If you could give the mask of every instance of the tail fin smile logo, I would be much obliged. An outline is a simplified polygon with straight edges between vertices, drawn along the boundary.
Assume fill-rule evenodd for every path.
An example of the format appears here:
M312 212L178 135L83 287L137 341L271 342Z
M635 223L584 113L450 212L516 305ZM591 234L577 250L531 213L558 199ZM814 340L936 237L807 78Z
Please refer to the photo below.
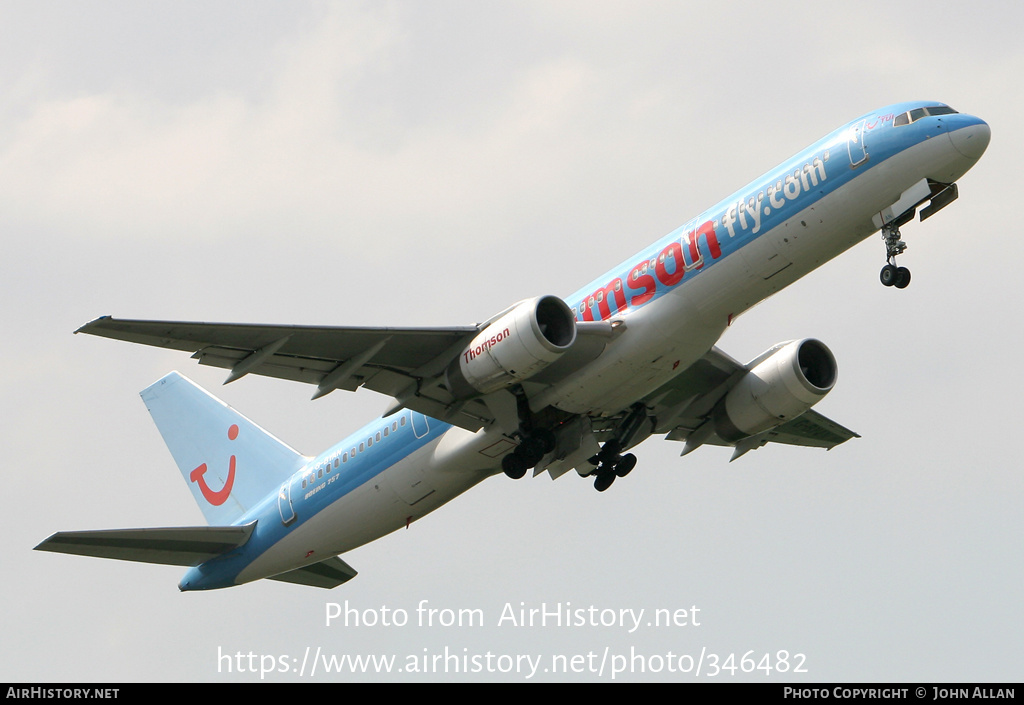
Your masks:
M229 526L266 499L269 493L277 494L283 482L308 464L308 459L232 408L178 373L171 372L140 393L168 448L183 480L208 524L212 526Z
M212 490L206 482L204 475L208 469L206 463L201 464L190 473L190 480L198 485L203 496L211 505L219 506L225 503L231 492L235 478L236 464L236 456L231 454L229 462L229 469L227 478L222 488L217 491ZM238 424L232 424L228 430L228 439L232 441L236 439L239 432Z

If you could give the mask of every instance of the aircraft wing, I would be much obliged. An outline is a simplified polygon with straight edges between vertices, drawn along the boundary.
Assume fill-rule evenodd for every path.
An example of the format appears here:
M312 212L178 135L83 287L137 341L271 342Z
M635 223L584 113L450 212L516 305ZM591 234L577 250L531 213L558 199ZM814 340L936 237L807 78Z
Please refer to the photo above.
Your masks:
M654 433L665 434L668 440L687 441L697 436L716 405L748 371L764 359L772 350L745 365L715 347L689 368L647 397L644 402L657 420ZM829 449L859 435L813 410L809 411L777 427L745 439L734 445L725 443L713 435L699 441L714 445L728 445L736 448L733 458L772 442Z
M389 328L270 325L113 319L107 315L90 322L75 331L113 339L190 352L199 363L231 370L224 384L251 373L316 385L314 400L336 389L353 391L362 386L397 399L390 411L405 407L474 432L500 417L508 424L509 408L514 416L515 400L510 394L501 391L473 399L456 400L445 384L445 371L481 330L482 326L438 328ZM577 336L571 351L532 380L539 385L550 384L598 356L615 332L612 326L592 322L577 324Z
M353 391L361 386L396 398L400 405L474 431L493 417L482 402L456 404L448 391L440 385L446 367L481 329L477 326L442 328L393 328L337 327L128 320L101 317L81 327L75 332L189 352L199 363L231 370L225 384L250 373L307 383L317 387L314 399L338 389Z

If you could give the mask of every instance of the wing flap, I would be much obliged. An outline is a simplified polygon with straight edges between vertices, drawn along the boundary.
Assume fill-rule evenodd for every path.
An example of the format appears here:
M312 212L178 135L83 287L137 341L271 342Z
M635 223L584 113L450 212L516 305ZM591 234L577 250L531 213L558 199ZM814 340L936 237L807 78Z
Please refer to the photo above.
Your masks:
M256 525L253 521L245 526L149 528L69 532L58 532L36 546L35 550L168 565L195 566L242 546L248 541Z
M809 410L800 416L778 427L767 432L770 441L792 445L815 447L830 449L852 438L860 438L858 434L829 419L813 410Z
M252 369L250 373L265 376L316 385L338 364L337 362L292 356L288 358L281 354L275 354ZM209 346L193 352L192 358L202 365L232 370L252 353L247 350L230 349L219 346ZM350 385L344 385L338 388L354 391L362 380L358 377L353 377Z

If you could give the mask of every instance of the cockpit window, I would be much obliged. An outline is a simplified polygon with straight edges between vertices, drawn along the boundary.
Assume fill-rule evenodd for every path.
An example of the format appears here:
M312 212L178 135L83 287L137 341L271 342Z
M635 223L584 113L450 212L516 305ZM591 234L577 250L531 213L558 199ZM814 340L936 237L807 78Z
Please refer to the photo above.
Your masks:
M898 126L910 124L926 116L934 116L952 114L957 114L956 110L948 106L941 105L915 109L902 114L898 116L894 119L894 126Z
M912 123L919 119L928 115L927 109L920 108L910 111L909 116L910 122Z

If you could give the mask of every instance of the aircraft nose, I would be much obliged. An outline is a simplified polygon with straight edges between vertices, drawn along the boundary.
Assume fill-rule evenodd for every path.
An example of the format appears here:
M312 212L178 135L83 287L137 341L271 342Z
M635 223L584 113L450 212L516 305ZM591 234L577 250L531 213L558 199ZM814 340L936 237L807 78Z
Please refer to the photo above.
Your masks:
M949 133L950 140L958 153L973 160L978 160L984 153L990 141L991 131L987 123L979 119L976 123L957 129Z

